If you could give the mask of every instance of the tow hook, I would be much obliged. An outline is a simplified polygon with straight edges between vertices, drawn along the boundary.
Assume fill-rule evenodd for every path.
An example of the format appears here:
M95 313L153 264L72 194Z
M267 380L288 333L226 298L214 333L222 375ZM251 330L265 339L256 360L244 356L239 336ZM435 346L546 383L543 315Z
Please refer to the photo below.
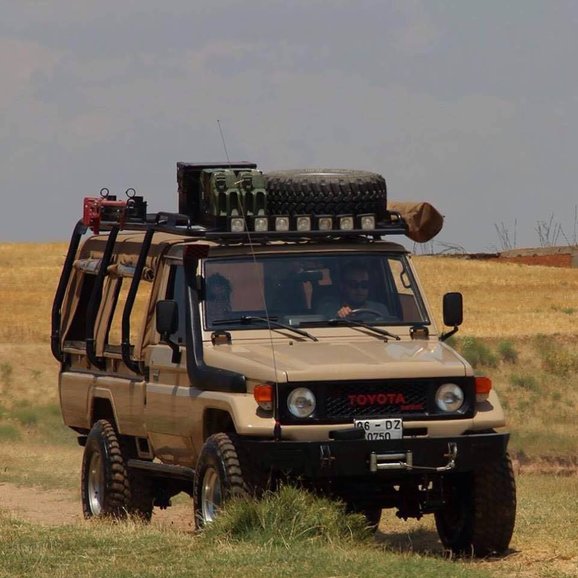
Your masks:
M330 446L323 444L320 447L320 464L323 471L331 470L335 461L335 457L332 455Z
M382 470L415 470L435 472L444 472L453 470L455 467L455 463L458 453L457 444L451 441L448 445L448 451L444 456L448 460L444 466L436 467L419 466L413 464L413 454L411 449L404 453L376 454L374 451L370 455L370 472L376 472Z

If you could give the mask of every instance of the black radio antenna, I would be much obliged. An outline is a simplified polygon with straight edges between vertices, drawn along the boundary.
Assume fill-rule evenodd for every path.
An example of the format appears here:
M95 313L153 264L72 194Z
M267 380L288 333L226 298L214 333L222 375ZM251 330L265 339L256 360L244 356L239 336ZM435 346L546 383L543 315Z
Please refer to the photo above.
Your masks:
M224 149L227 162L231 167L231 164L227 148L226 143L222 129L221 124L219 119L217 119L217 122L222 142Z

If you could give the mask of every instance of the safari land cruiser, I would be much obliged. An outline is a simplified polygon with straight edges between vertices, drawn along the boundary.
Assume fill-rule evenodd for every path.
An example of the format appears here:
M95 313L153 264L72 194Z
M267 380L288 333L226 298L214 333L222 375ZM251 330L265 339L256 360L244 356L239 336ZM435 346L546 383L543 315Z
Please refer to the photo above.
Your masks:
M443 314L447 332L439 333L406 249L390 239L403 234L422 241L438 231L441 217L431 206L395 209L387 200L384 178L374 173L339 170L280 171L263 175L252 162L229 164L177 164L179 212L147 214L146 202L131 189L121 201L103 189L100 197L85 199L83 216L74 229L53 304L51 347L60 364L59 389L64 423L75 431L84 450L81 481L83 511L86 517L136 515L149 520L154 506L164 508L181 490L193 496L196 527L210 523L228 498L260 493L288 481L342 500L350 510L363 513L375 529L383 508L395 508L402 519L433 513L442 544L453 552L482 556L506 551L514 528L516 497L503 410L489 378L475 376L470 365L444 342L462 323L462 301L459 292L444 295ZM88 228L95 233L81 243Z

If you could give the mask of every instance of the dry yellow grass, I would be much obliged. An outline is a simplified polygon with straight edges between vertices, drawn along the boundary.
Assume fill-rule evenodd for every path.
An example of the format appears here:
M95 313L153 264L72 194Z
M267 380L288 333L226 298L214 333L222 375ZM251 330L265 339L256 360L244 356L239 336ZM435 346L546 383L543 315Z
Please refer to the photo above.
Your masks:
M442 295L449 291L460 291L464 297L464 322L459 334L480 337L517 337L547 334L575 335L578 331L578 269L569 269L522 265L489 261L468 260L452 257L414 257L414 262L427 292L430 305L434 309L436 321L441 325L441 307Z
M49 342L51 305L68 245L62 243L40 244L10 244L0 244L0 343Z

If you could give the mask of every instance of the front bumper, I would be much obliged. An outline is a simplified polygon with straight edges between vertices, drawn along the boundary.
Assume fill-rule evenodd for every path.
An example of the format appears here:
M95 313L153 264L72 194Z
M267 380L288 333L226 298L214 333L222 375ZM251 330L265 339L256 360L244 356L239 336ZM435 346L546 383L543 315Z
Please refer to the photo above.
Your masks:
M252 467L261 470L282 472L287 474L309 478L331 478L365 476L400 477L452 471L461 472L471 471L483 464L497 460L505 455L509 438L508 433L485 433L449 437L427 438L405 438L398 440L369 441L365 440L345 440L321 442L306 442L240 439L239 445Z

